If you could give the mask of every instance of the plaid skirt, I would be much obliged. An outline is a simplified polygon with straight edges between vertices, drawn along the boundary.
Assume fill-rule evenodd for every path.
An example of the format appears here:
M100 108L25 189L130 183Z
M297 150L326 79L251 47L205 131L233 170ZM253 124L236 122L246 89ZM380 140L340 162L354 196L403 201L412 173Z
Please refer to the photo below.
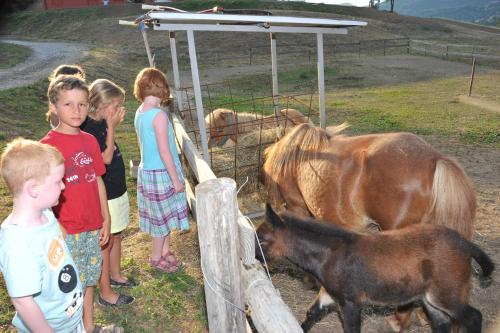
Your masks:
M189 229L187 200L185 192L180 193L176 193L171 180L166 170L143 170L139 167L137 182L137 197L140 229L154 237L163 237L169 235L170 232L175 229L185 230Z

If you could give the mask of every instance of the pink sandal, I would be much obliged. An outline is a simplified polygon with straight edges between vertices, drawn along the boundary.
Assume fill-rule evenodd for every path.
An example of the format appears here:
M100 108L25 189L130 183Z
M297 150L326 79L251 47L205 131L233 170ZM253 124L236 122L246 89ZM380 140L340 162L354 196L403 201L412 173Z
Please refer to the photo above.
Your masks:
M163 259L167 261L169 265L174 266L178 268L179 268L180 264L177 258L172 252L168 251L163 255L162 256Z
M173 273L177 271L178 269L177 265L173 265L164 258L162 256L160 259L156 260L151 259L150 262L151 267L162 272L167 273Z

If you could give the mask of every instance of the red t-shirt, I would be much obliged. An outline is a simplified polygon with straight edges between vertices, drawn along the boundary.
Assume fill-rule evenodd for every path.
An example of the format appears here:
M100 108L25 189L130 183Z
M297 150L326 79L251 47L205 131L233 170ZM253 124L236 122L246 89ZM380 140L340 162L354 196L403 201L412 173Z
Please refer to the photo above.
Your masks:
M51 130L47 134L40 142L48 144L53 146L59 150L65 159L65 168L64 183L66 187L62 192L57 206L53 208L54 213L66 230L67 234L74 234L98 229L102 227L102 218L97 179L98 176L102 176L105 172L105 167L99 146L95 138L91 135L82 131L76 135L65 134Z

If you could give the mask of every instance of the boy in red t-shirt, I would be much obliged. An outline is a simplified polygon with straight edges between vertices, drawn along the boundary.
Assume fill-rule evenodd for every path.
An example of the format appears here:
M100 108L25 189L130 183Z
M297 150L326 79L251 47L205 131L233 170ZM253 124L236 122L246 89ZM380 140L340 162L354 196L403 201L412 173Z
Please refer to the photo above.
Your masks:
M93 316L94 309L93 302L93 292L101 273L101 265L102 259L100 247L108 242L110 229L110 220L105 187L101 177L105 172L105 168L99 146L95 138L91 135L80 130L80 126L86 118L88 113L88 88L84 81L77 77L62 75L53 79L48 87L49 110L58 116L59 122L56 128L48 132L41 142L52 145L60 151L65 159L65 170L64 181L66 188L60 197L59 204L52 209L67 233L66 241L76 264L84 292L83 311L83 322L87 332L101 331L99 327L94 327Z

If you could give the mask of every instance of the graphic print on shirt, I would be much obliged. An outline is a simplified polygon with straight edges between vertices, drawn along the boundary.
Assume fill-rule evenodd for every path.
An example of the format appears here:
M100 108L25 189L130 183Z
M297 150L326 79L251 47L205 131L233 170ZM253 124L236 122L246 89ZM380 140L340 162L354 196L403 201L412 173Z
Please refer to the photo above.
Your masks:
M66 185L77 184L84 180L89 183L96 181L96 175L94 170L92 166L93 158L89 156L84 152L80 151L71 156L71 160L73 161L73 165L67 168L66 173Z
M50 270L53 271L57 269L61 265L65 258L64 247L62 239L59 235L57 238L53 239L49 246L48 253L48 259Z
M47 255L48 259L49 267L51 271L56 271L60 269L57 280L59 289L66 294L74 291L73 297L69 305L65 310L66 313L70 318L82 304L83 300L82 296L82 292L76 289L78 283L76 269L71 264L67 264L60 268L63 265L64 261L67 257L62 237L57 235L51 242L49 246Z

